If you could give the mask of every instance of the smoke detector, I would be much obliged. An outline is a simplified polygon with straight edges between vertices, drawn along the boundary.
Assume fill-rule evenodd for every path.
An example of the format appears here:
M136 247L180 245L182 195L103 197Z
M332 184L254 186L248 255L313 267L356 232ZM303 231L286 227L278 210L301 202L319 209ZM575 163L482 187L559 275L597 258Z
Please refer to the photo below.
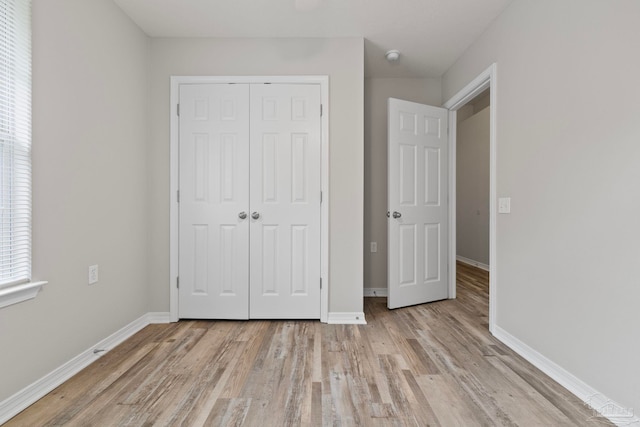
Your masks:
M385 56L388 61L390 62L394 62L398 60L400 56L400 51L393 49L395 50L390 50L386 52Z

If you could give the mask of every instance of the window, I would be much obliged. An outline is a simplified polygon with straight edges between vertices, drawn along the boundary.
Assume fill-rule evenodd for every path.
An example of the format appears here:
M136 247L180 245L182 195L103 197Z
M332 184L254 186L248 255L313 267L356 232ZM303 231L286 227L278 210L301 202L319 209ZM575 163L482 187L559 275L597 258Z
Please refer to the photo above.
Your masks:
M44 283L31 283L31 30L30 26L31 12L31 2L27 0L0 0L0 235L2 239L0 249L0 307L34 297Z

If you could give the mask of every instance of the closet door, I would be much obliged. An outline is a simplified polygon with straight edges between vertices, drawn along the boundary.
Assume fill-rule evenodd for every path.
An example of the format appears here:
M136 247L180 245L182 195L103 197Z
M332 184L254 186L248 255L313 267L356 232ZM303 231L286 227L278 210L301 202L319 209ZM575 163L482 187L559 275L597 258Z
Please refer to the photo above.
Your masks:
M250 318L320 318L320 249L321 147L320 86L315 85L261 84L251 86L250 187L251 224L250 229Z
M238 84L195 84L180 86L180 168L179 281L179 317L186 318L248 319L249 314L249 126L249 86Z

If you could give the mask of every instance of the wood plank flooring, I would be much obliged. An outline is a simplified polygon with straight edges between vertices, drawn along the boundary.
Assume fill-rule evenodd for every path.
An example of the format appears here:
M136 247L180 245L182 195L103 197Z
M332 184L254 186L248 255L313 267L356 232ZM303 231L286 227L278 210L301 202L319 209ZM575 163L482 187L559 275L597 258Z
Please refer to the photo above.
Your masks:
M488 276L486 272L458 263L458 299L388 311L385 298L365 298L366 325L328 325L310 321L182 321L178 323L148 326L8 422L6 426L368 426L562 426L612 425L598 417L578 399L488 334Z

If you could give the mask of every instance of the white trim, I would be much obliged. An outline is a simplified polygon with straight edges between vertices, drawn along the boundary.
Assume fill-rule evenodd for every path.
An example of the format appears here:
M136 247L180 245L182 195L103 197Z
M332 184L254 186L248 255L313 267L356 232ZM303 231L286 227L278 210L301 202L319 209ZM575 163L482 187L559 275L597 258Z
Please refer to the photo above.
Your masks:
M92 363L107 352L133 335L148 325L154 323L166 323L169 319L169 313L147 313L78 355L46 375L0 403L0 424L4 423L40 399ZM93 353L98 349L103 351Z
M321 119L321 133L322 137L321 158L321 184L323 195L321 207L321 275L323 282L323 287L321 291L321 322L328 323L329 291L330 282L329 265L329 218L330 208L329 175L330 174L329 161L329 80L328 76L317 77L321 87L321 101L324 106Z
M146 314L147 320L147 324L160 324L171 323L171 319L170 314L169 312L150 312Z
M388 297L388 288L368 288L364 288L363 296L366 297Z
M490 271L490 266L486 264L458 255L457 254L456 259L456 260L461 262L481 269L486 271Z
M172 322L178 322L178 287L177 278L179 271L178 257L179 255L179 205L177 201L177 195L179 187L179 117L176 110L179 100L179 86L184 80L178 77L172 76L170 80L170 103L169 107L170 123L170 192L169 196L170 204L170 244L169 248L170 254L169 276L170 298L170 317Z
M450 188L449 205L450 209L449 256L450 260L456 259L456 189L455 185L456 169L456 111L484 90L490 87L490 202L489 273L489 329L492 334L496 328L498 291L497 274L497 223L496 219L497 189L497 64L494 63L445 103L444 107L450 110L449 121L450 132L449 136L450 144L450 174L449 178ZM455 298L456 292L455 262L449 262L449 269L449 298Z
M6 307L18 303L35 298L44 285L49 282L44 281L40 281L38 282L31 282L23 284L11 286L4 289L0 289L0 308Z
M640 423L640 418L633 415L633 410L624 408L623 406L613 401L569 372L512 335L497 325L494 328L493 335L502 342L533 365L576 396L580 399L589 407L617 425L630 425L636 423ZM608 408L613 408L615 411L607 411Z
M176 280L179 271L178 256L179 207L176 196L179 188L179 118L177 114L176 107L179 101L179 84L230 83L258 83L319 84L321 92L321 102L323 109L321 120L322 145L321 150L321 189L323 196L321 207L321 275L322 279L320 321L328 323L328 309L330 281L329 268L329 207L330 202L329 183L329 76L171 76L170 83L170 103L169 107L170 121L170 254L169 276L170 298L170 320L174 322L178 321L178 293Z
M457 175L456 171L457 163L457 111L453 110L449 110L449 160L449 253L448 257L449 261L448 265L449 269L449 299L455 299L457 295L457 290L456 286L457 280L457 275L456 266L454 261L457 251L457 180Z
M364 312L329 312L328 317L327 324L367 324L365 317Z

